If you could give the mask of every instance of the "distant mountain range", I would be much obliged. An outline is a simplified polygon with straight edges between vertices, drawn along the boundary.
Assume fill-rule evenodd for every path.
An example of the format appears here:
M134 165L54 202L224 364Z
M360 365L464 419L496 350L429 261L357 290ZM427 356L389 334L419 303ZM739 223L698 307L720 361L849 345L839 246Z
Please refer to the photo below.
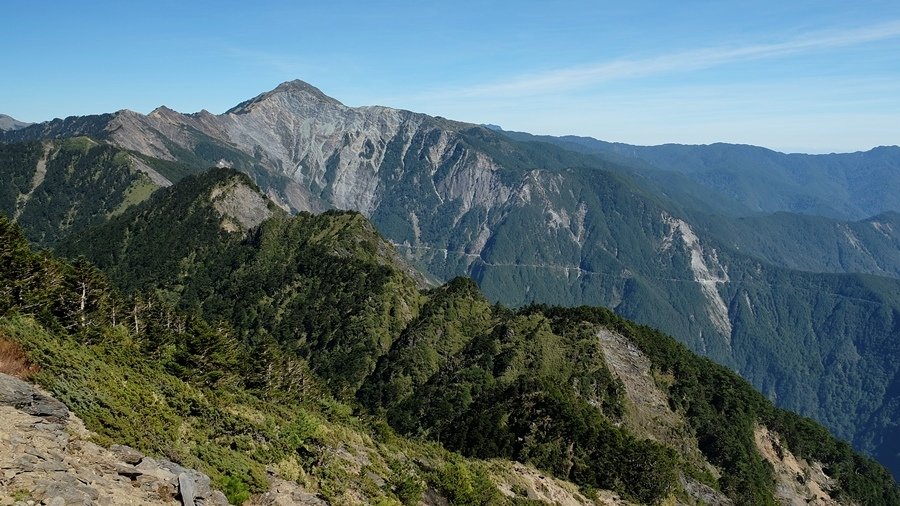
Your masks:
M900 257L897 253L900 180L898 149L888 147L853 155L785 155L758 148L732 145L633 147L572 138L536 138L384 107L349 108L305 83L293 80L221 114L182 114L161 106L146 116L129 111L51 121L2 134L6 159L0 167L21 181L0 205L16 212L30 237L49 246L76 230L105 220L150 195L146 188L165 186L214 165L232 167L249 175L276 203L291 211L349 209L363 213L403 256L438 281L465 274L474 278L489 298L517 306L530 303L606 305L626 317L663 329L694 349L737 371L778 404L816 418L842 437L900 473L900 394L898 322L900 318ZM29 205L38 205L40 161L78 135L115 148L128 168L116 171L129 177L110 189L109 203L87 214L80 196L52 193L59 219L26 218ZM46 161L44 181L66 181L67 168L50 169ZM94 175L114 169L106 163L93 163ZM98 148L87 146L81 160Z
M821 155L786 154L755 146L730 144L637 146L619 143L611 143L587 137L567 136L540 136L519 132L508 132L495 127L499 131L515 140L546 142L579 152L603 155L640 168L643 176L661 185L670 184L675 174L687 177L708 190L697 195L711 205L720 200L737 202L746 208L730 210L733 214L788 212L828 217L841 220L859 220L885 212L900 210L900 146L878 147L865 152Z

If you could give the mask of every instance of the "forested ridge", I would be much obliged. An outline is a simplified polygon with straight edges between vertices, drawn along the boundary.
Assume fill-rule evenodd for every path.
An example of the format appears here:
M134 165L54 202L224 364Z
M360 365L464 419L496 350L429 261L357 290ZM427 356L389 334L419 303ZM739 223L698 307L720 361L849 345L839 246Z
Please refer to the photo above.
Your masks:
M0 210L21 225L29 240L42 246L52 246L64 238L105 221L147 198L161 186L136 167L140 163L156 166L160 176L177 180L185 174L182 164L151 159L84 136L50 141L35 141L7 144L0 143L0 179L4 183L0 191Z
M580 485L584 493L609 488L643 503L685 494L680 477L703 483L741 504L775 503L772 469L754 447L753 429L760 424L778 432L794 454L821 462L840 486L832 494L864 504L897 504L900 497L891 475L809 420L778 409L733 372L695 355L669 337L600 308L563 308L531 305L515 311L487 301L471 280L457 279L437 288L424 288L361 215L345 212L289 216L279 213L247 231L226 231L213 189L253 183L233 171L217 170L187 179L60 248L69 255L83 254L111 275L111 281L84 260L69 264L30 250L17 227L3 220L3 334L24 346L30 358L44 369L34 377L66 402L109 441L120 441L206 469L234 498L265 489L264 465L297 466L324 497L341 498L337 466L320 465L324 449L355 433L389 445L377 451L393 481L372 494L406 503L430 486L464 505L507 501L491 484L496 478L478 459L513 458ZM672 411L685 419L703 459L718 471L624 423L627 409L621 380L611 373L596 335L601 328L621 335L649 358ZM429 464L399 465L397 454L442 454ZM111 389L122 377L136 378L127 389ZM173 441L171 426L184 426L188 435ZM440 447L477 459L468 462Z

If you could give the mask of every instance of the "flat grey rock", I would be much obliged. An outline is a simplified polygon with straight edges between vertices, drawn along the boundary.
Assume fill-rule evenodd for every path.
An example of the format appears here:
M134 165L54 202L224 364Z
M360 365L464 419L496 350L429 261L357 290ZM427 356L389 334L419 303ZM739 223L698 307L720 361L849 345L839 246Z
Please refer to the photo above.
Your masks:
M63 403L39 391L33 385L14 377L0 373L0 405L11 406L33 416L42 417L54 422L63 421L68 418L69 411Z
M144 457L142 453L128 446L115 444L110 447L110 451L117 457L127 464L136 465L140 463Z
M195 506L196 493L193 479L186 473L181 473L178 477L180 498L183 506Z

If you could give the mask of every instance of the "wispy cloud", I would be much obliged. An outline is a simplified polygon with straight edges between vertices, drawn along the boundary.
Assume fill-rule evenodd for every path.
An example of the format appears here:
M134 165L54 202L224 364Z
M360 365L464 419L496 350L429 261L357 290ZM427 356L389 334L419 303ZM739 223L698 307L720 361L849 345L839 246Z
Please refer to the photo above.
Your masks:
M786 41L738 46L718 46L672 53L646 58L616 60L589 65L558 69L540 73L520 76L508 80L460 88L434 91L433 95L464 97L483 97L536 95L544 93L583 88L612 81L637 78L670 73L705 69L736 62L777 58L798 54L857 45L900 37L900 20L846 30L810 32Z
M229 45L225 45L220 49L230 58L249 63L256 66L269 69L276 72L289 75L297 74L303 67L303 63L300 58L291 55L275 53L268 51L262 51Z

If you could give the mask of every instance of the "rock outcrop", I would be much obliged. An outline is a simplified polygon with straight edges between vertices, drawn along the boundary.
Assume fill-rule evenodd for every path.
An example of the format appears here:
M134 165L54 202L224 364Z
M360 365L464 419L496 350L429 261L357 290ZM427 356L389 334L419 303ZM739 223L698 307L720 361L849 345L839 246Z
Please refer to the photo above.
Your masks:
M210 197L213 203L213 207L217 210L223 219L222 228L229 232L245 232L249 229L259 226L262 222L272 216L273 212L270 208L271 202L258 191L241 181L230 181L212 190Z
M268 506L328 506L327 502L293 482L283 480L273 475L269 476L271 487L269 491L251 499L251 505Z
M0 373L0 406L12 407L28 415L45 419L47 422L60 423L65 422L69 416L69 412L65 405L22 380Z
M156 460L126 446L113 446L107 449L92 442L90 432L85 429L83 423L61 403L36 387L11 376L0 374L0 504L43 505L59 506L70 505L148 505L223 506L229 503L221 491L213 490L208 476L166 460Z
M808 461L795 455L784 446L778 434L763 426L757 426L754 431L755 442L758 450L765 460L771 464L774 472L776 484L775 489L775 496L780 504L795 506L807 505L826 506L833 506L847 502L831 496L837 487L836 481L826 474L821 463Z

